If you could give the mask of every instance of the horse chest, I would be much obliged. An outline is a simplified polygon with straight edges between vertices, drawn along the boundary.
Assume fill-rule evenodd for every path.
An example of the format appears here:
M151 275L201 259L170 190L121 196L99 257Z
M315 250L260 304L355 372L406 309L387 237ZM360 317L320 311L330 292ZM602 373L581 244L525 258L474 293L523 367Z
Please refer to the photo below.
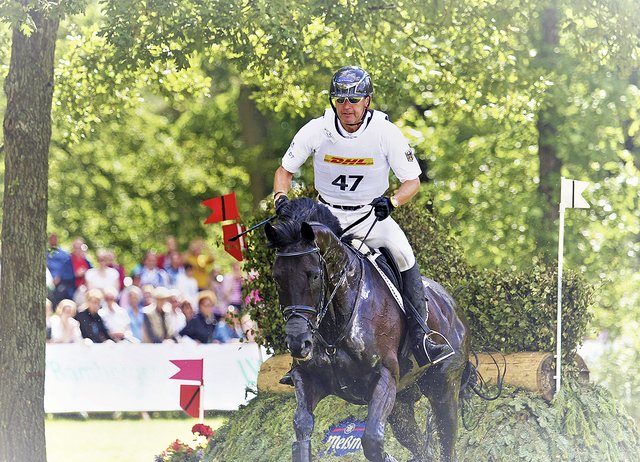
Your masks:
M342 350L338 349L332 354L326 353L316 356L316 361L309 367L309 371L324 389L335 395L355 404L365 404L368 400L368 394L379 375L377 361L371 357L365 358L360 357L356 358Z

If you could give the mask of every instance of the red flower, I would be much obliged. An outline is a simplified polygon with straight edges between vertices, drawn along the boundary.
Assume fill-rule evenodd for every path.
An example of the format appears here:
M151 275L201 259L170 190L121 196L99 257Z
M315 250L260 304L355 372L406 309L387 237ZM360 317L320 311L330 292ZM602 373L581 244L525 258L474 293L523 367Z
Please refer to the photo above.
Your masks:
M205 437L210 438L214 433L213 429L209 426L204 424L198 423L199 424L195 424L192 428L192 433L194 434L198 434Z

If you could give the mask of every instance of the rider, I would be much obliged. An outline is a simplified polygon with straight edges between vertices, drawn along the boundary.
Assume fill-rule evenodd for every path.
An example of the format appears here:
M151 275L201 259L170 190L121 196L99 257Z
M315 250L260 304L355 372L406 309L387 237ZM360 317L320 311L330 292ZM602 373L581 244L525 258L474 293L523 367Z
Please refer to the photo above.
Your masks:
M398 127L391 123L385 113L370 109L373 87L369 74L360 67L347 66L338 70L331 80L329 98L331 109L327 108L323 116L312 120L299 130L285 154L274 178L274 196L276 213L280 214L286 206L293 176L309 157L313 157L315 189L319 192L318 200L327 205L339 220L343 228L361 238L369 231L374 221L379 221L371 230L365 243L373 247L387 247L392 254L401 272L403 285L403 298L414 307L422 319L426 319L427 310L421 276L413 251L404 232L390 216L394 209L410 201L420 188L420 168L412 149ZM414 353L419 364L436 363L453 354L451 346L435 344L419 324L410 308L405 307ZM400 186L394 193L385 195L389 186L389 172L390 168L400 182Z

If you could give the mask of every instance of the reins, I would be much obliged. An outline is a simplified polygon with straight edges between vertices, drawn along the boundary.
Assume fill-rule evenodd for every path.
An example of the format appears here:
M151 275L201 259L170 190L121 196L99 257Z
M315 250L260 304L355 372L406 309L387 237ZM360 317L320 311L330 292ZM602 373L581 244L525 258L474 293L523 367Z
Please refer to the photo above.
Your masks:
M357 297L349 316L349 320L342 328L337 338L330 344L322 335L319 330L323 320L339 288L345 283L348 271L355 259L359 254L354 251L352 256L342 270L338 279L329 297L325 298L329 283L327 277L327 286L325 286L326 262L317 245L304 250L291 252L277 252L275 256L282 257L296 257L316 253L318 254L321 271L322 287L320 300L315 307L303 305L292 305L288 306L283 309L283 315L286 323L293 317L299 317L304 318L312 333L320 342L329 354L335 354L336 346L345 338L352 323L355 313L360 305L361 297ZM360 279L358 285L358 294L361 293L364 280L364 262L360 257ZM316 316L315 324L304 314ZM344 247L350 251L349 247Z

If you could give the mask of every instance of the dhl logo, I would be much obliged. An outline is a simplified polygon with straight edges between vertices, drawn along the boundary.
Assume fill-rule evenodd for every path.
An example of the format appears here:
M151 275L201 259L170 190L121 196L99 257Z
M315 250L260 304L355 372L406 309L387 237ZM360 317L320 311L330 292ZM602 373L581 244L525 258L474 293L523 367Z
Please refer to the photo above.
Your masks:
M373 158L347 158L329 155L324 155L324 162L335 164L353 166L366 166L373 165Z

